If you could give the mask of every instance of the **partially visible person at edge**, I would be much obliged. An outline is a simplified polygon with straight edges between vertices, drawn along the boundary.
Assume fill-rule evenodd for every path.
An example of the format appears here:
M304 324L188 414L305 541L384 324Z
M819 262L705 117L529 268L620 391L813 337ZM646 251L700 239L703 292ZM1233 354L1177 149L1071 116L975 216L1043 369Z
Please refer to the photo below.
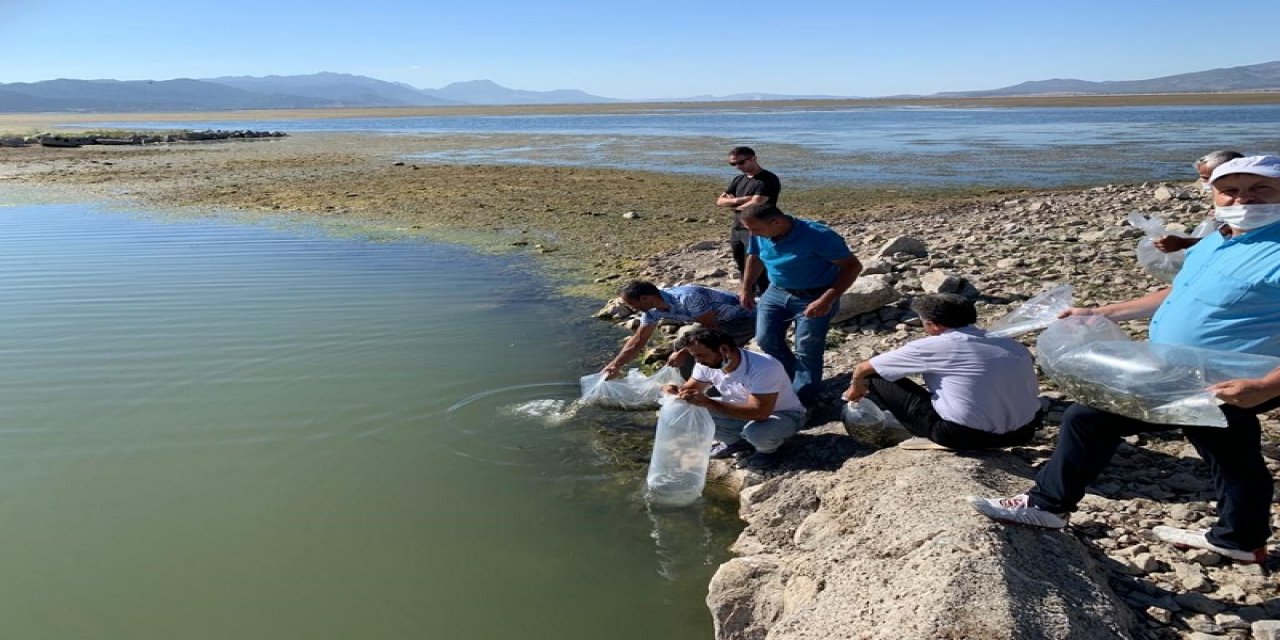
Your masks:
M978 320L974 302L954 293L917 296L910 307L920 316L927 337L912 341L896 350L875 356L855 366L845 399L853 403L865 397L892 413L914 437L899 445L904 448L946 448L962 450L1006 447L1026 444L1032 440L1043 417L1038 397L1039 387L1031 354L1025 346L1009 338L988 338L985 331L972 325ZM905 376L921 373L927 388L922 387Z
M767 355L737 347L731 335L719 330L696 329L686 336L685 347L697 362L690 379L680 386L669 385L663 389L694 405L708 408L716 427L716 443L710 454L713 459L737 458L738 466L759 470L771 468L779 461L778 448L801 427L805 418L805 409L795 394L785 370L779 362ZM707 396L705 391L712 386L721 394L718 399Z
M800 399L807 407L816 402L820 393L826 340L832 318L838 310L840 297L854 282L863 268L839 234L823 224L789 216L770 204L757 204L742 211L742 222L752 234L739 295L744 307L757 309L756 343L765 353L782 362ZM755 299L755 281L766 271L771 282L759 299ZM794 323L794 352L787 341L787 330Z
M1179 428L1195 447L1213 475L1219 518L1209 530L1190 530L1158 525L1153 531L1156 538L1181 547L1207 549L1242 563L1262 562L1266 557L1274 483L1262 456L1260 424L1256 414L1280 407L1280 371L1279 367L1261 378L1234 379L1207 387L1220 401L1228 426L1224 428L1152 424L1075 404L1064 415L1056 449L1028 493L1003 499L969 498L973 508L992 519L1053 529L1064 527L1090 484L1107 465L1123 437L1142 432ZM1101 315L1115 321L1150 317L1150 340L1154 343L1190 346L1280 357L1280 204L1280 156L1254 156L1228 161L1214 170L1209 181L1214 189L1215 217L1225 225L1192 248L1171 286L1130 301L1093 308L1072 308L1062 317Z
M1198 176L1198 181L1202 188L1212 197L1212 188L1210 184L1210 178L1214 170L1222 164L1231 160L1244 157L1242 153L1230 150L1218 150L1209 153L1196 160L1193 164ZM1201 238L1167 235L1153 241L1153 245L1162 252L1169 253L1188 248L1198 243ZM1208 217L1212 218L1212 206Z
M730 245L739 276L744 272L746 249L751 234L741 223L740 212L748 206L763 204L777 206L781 188L780 179L773 173L761 167L752 148L744 146L734 147L729 153L728 162L741 173L734 177L725 190L716 200L717 206L730 208L734 212L730 232ZM768 285L768 278L762 277L757 286L757 292L763 292Z
M708 329L721 329L730 334L739 345L746 344L755 335L755 314L741 305L738 298L726 292L697 285L684 285L661 290L649 281L633 281L622 287L619 294L625 304L642 313L639 325L620 351L601 371L608 378L617 377L623 366L632 361L648 342L662 319L669 319L682 323L697 323ZM679 367L683 376L687 379L694 365L686 350L678 347L667 360L669 365Z

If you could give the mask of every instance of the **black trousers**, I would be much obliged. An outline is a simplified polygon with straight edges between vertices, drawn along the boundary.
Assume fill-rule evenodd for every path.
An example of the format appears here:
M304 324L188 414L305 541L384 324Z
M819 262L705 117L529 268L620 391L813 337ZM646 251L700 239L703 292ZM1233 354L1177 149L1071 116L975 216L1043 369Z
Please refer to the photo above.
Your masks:
M998 448L1023 445L1030 442L1043 419L1043 415L1039 413L1027 424L1011 432L996 434L949 421L939 416L931 403L929 391L907 378L891 382L877 375L872 375L868 380L871 400L890 411L903 425L911 433L952 449L965 450Z
M745 268L747 245L749 241L750 235L748 231L733 229L730 235L730 243L733 257L739 277L743 275ZM758 279L754 290L757 295L761 294L769 287L769 279L767 273L762 271Z
M1065 412L1055 452L1038 473L1035 486L1029 493L1031 504L1046 511L1061 513L1075 511L1087 488L1108 464L1123 437L1144 432L1179 429L1196 449L1211 471L1217 496L1219 519L1206 536L1210 541L1222 547L1250 551L1263 547L1270 535L1270 515L1274 484L1261 452L1261 428L1256 414L1280 406L1279 397L1250 410L1224 404L1221 408L1228 421L1227 428L1179 426L1149 423L1076 404Z

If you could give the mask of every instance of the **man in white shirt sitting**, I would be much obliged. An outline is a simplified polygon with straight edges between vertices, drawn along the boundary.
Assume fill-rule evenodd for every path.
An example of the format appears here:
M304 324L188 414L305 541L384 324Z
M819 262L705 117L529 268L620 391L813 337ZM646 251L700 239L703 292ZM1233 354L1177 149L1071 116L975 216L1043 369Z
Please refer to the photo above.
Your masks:
M978 316L972 302L957 294L936 294L917 297L911 307L920 317L928 337L913 341L894 351L875 356L855 366L851 385L843 397L854 402L865 396L892 413L916 438L904 442L903 448L985 449L1028 444L1042 420L1037 381L1032 358L1027 348L1013 339L987 337L985 331L974 326ZM921 373L927 389L904 377Z
M730 334L719 330L697 329L688 334L683 341L684 347L694 358L696 363L690 379L681 386L669 385L665 390L694 405L708 408L715 423L717 443L710 457L720 459L739 457L740 466L758 470L768 469L778 462L778 448L801 427L805 418L805 409L794 392L791 381L782 364L768 355L739 348ZM719 393L720 398L711 398L704 392L713 385Z

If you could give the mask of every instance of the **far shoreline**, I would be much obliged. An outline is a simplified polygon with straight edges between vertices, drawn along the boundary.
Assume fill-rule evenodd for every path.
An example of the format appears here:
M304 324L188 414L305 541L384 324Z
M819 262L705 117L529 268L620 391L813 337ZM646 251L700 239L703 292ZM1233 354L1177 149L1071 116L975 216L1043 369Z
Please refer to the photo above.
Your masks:
M458 105L403 107L198 111L192 112L74 112L0 113L0 132L12 132L19 129L66 125L87 121L143 122L158 121L179 123L213 120L285 120L513 115L578 115L612 113L634 113L677 110L810 109L844 109L918 107L923 108L1054 108L1186 106L1239 106L1280 104L1280 91L1270 92L1138 94L1115 95L972 97L898 97L830 99L694 102L645 102L533 105Z

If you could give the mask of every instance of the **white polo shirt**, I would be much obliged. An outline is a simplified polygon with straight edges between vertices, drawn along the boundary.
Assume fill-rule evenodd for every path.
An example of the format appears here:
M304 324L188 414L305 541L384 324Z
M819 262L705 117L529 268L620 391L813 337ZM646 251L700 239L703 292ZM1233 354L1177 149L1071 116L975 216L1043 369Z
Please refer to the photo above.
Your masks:
M720 393L723 401L733 404L745 404L751 395L777 394L773 412L798 411L805 410L792 388L792 383L782 364L769 355L740 348L741 363L734 371L727 373L722 369L713 369L700 364L695 365L690 377L699 382L712 384Z
M870 363L877 373L891 382L912 374L922 374L935 410L943 419L972 428L999 434L1010 432L1030 422L1040 407L1038 396L1039 390L1031 354L1021 343L1009 338L987 338L984 330L970 326L945 330L942 334L913 341L894 351L872 357Z

